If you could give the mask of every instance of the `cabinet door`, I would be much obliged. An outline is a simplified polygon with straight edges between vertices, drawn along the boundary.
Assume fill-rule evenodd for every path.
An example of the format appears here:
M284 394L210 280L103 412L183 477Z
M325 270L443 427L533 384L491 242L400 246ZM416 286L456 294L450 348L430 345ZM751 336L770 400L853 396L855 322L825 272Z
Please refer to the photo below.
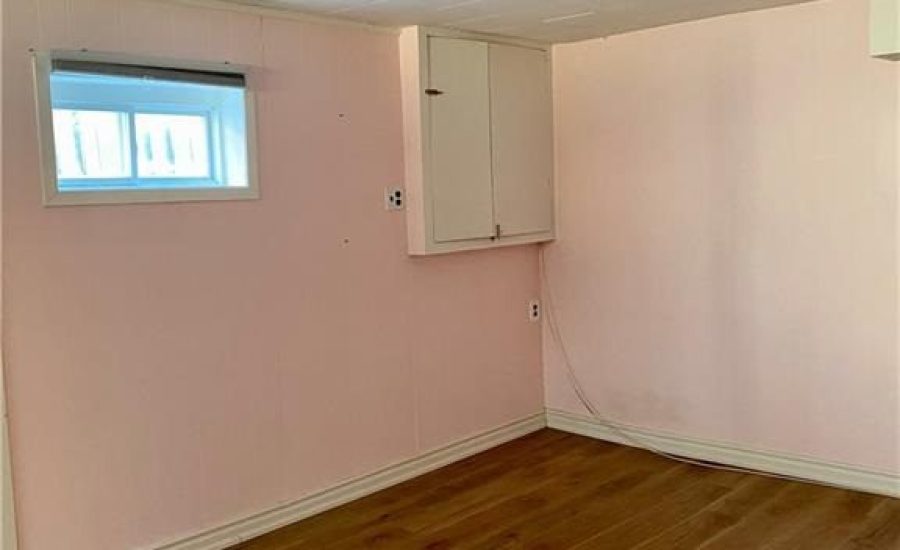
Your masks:
M426 98L430 114L430 159L428 175L431 184L434 240L438 242L447 242L488 238L494 235L492 184L489 74L488 45L483 42L448 38L430 37L429 42L429 88L431 92Z
M547 232L553 230L553 171L552 100L550 88L549 60L547 52L527 48L491 44L490 50L493 168L496 224L500 226L501 236L513 236Z

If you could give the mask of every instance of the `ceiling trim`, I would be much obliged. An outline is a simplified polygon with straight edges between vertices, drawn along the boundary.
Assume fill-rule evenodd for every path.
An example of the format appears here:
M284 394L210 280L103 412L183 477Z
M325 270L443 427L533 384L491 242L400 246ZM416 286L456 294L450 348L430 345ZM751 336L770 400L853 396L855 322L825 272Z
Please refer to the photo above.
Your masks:
M380 25L344 18L313 14L293 9L273 7L242 3L231 0L152 0L158 3L180 5L241 13L252 15L298 21L310 23L353 28L379 33L399 36L403 27ZM551 47L553 42L533 39L467 30L452 26L441 27L433 26L423 26L431 30L440 30L448 36L454 35L467 38L544 49Z
M658 15L654 21L640 15L640 10L629 19L618 20L610 19L608 24L590 23L563 25L556 30L542 30L528 22L507 28L502 26L480 25L485 31L478 31L479 25L475 24L473 29L471 22L480 18L465 17L456 20L432 23L422 18L408 18L430 28L438 27L463 33L478 34L481 39L492 41L519 39L548 45L569 43L606 38L612 36L707 19L734 15L764 9L775 9L816 1L812 0L733 0L734 11L719 12L706 0L679 0L687 11L670 10ZM398 36L406 19L394 17L381 18L375 17L376 22L352 18L353 10L324 13L319 13L310 8L306 11L285 5L270 5L267 0L152 0L159 3L177 4L309 23L364 30L370 32ZM563 22L592 14L600 16L594 11L578 13L547 18L540 22ZM687 6L700 2L693 18L689 16ZM387 0L377 0L364 4L373 6L383 3L388 4ZM454 5L470 5L474 0L467 0ZM615 0L625 7L630 0Z
M400 27L378 25L349 19L312 14L292 9L263 6L224 0L152 0L159 3L184 5L194 7L220 10L274 18L285 19L310 23L361 29L379 33L396 35L400 35Z

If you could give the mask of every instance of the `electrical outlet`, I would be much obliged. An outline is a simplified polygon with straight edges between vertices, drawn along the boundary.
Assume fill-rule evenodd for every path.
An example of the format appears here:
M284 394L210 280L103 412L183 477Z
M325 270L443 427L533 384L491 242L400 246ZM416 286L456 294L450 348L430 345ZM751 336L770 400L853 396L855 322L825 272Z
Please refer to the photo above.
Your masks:
M385 189L385 194L384 198L385 202L385 209L391 211L403 210L405 206L405 197L404 190L399 187L390 187Z
M541 309L541 304L539 300L531 300L528 305L528 309L529 321L536 322L540 321L542 312Z

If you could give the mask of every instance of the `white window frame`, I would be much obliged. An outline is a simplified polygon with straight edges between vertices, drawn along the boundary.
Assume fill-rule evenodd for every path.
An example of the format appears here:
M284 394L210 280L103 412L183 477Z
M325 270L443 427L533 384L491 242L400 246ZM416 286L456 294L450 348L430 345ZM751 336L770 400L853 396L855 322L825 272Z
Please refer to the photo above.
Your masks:
M38 129L42 177L43 201L45 206L152 203L236 200L251 200L259 198L255 97L250 68L231 64L176 60L141 56L81 51L54 50L46 52L36 52L33 56ZM241 75L246 79L245 98L248 185L243 187L191 187L154 188L71 190L60 191L58 186L50 77L54 60L67 60L119 64L141 65L150 67L223 73Z

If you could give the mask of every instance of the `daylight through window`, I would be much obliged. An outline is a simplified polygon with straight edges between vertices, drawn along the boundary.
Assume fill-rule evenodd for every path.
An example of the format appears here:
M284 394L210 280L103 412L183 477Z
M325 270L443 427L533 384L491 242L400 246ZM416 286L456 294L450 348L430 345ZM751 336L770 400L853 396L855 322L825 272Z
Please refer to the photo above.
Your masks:
M247 102L245 76L239 73L200 71L80 60L52 59L47 65L47 83L51 110L54 176L53 191L60 195L123 191L127 192L165 190L170 198L179 190L224 190L249 189L251 181Z

